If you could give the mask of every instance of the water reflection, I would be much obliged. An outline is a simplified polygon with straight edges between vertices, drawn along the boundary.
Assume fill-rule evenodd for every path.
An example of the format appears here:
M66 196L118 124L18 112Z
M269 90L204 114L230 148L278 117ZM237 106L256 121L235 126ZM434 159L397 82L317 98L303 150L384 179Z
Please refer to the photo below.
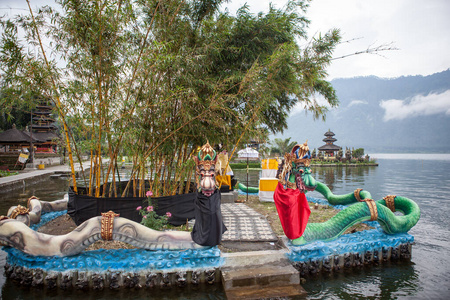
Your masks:
M28 198L34 195L41 200L47 201L51 201L59 199L63 199L68 190L69 182L68 177L52 177L49 175L42 177L39 181L33 184L29 184L23 183L22 188L5 191L0 190L0 215L5 215L10 207L19 204L26 206Z
M413 264L408 262L403 262L397 263L387 262L377 266L365 266L359 269L347 270L330 274L322 274L307 279L306 283L302 285L308 293L308 299L360 299L364 298L375 299L392 299L404 296L413 296L420 290L418 276Z
M101 291L90 290L89 292L78 290L50 290L44 289L37 292L35 288L30 288L20 287L9 280L3 287L2 292L3 299L71 299L76 300L80 299L87 300L99 300L122 299L192 299L210 299L227 300L226 296L221 284L190 286L181 288L177 286L165 288L142 289L130 290L125 289L117 290L111 290L107 288Z
M369 179L375 177L378 170L377 167L367 167L312 167L312 173L315 179L323 183L328 186L333 193L338 194L345 194L353 192L356 188L362 188L367 189L365 186ZM317 193L314 193L310 196L321 198L321 195Z

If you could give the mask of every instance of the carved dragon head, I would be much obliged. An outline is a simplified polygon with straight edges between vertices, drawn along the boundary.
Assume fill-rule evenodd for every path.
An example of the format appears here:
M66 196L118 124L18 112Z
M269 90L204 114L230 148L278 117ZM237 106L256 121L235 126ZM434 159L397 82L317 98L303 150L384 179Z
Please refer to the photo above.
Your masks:
M285 155L283 164L280 165L277 176L280 182L287 188L298 189L302 192L315 190L317 184L314 178L311 174L310 164L311 160L311 155L306 141L304 144L300 145L299 144L295 145L290 153L286 153Z
M198 191L202 192L206 196L211 196L214 192L216 188L215 179L216 174L215 173L216 156L216 152L210 145L208 141L206 144L202 146L198 153L198 155L194 157L196 164L196 177L197 187Z

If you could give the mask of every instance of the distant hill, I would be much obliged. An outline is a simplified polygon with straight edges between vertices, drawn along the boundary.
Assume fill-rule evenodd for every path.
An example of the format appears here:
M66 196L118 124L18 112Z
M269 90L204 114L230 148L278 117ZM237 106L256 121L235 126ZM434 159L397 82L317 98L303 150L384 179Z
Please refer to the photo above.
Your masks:
M289 128L282 134L278 134L274 137L291 138L302 144L307 138L310 149L317 148L323 145L323 134L330 129L335 133L336 145L343 147L365 148L365 153L384 152L443 152L450 153L450 69L445 71L427 76L409 76L389 79L372 76L341 79L336 79L331 82L335 89L340 102L339 107L330 110L327 114L326 122L319 120L313 120L311 114L306 115L302 112L291 115L288 121Z

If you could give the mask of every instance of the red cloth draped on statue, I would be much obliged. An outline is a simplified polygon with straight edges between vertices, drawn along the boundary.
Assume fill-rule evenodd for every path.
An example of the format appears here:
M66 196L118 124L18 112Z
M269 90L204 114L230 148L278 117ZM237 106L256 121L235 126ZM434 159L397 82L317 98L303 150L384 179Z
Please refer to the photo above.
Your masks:
M302 193L297 189L285 189L281 183L278 184L274 193L274 200L283 229L286 235L290 239L296 239L302 236L307 224L311 212L304 193Z

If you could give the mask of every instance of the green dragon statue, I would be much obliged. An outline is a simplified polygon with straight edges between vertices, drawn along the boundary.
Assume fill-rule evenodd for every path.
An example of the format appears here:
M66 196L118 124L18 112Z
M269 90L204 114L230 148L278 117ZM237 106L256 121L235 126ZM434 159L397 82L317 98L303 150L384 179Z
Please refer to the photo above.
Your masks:
M302 145L296 145L290 153L285 155L285 160L280 166L278 172L277 177L282 185L287 189L297 189L302 193L315 190L323 195L331 205L351 205L346 208L324 223L307 223L306 228L300 237L290 239L293 245L300 245L320 240L325 241L334 240L344 233L347 229L358 223L365 221L378 221L382 230L388 234L406 233L414 226L416 225L420 217L420 210L417 204L412 200L404 197L389 195L378 201L374 201L369 192L361 189L356 189L353 193L349 193L344 195L334 195L326 185L318 181L311 175L309 150L306 142ZM397 215L393 213L398 211L404 215Z

